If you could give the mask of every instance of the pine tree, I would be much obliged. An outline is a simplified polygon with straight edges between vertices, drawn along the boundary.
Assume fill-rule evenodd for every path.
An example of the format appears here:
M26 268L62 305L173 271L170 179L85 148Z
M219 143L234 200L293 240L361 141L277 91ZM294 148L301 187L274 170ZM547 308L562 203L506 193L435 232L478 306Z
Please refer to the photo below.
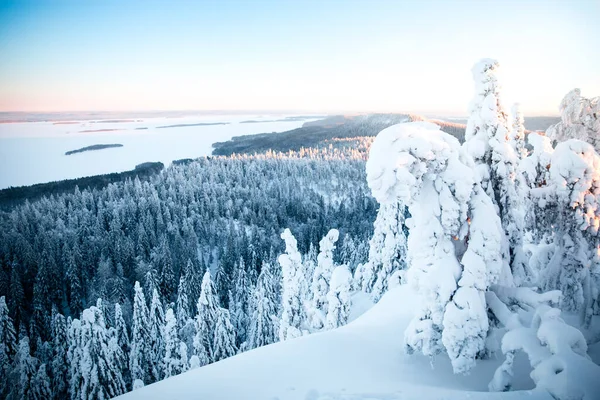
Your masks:
M521 160L527 157L527 150L525 147L525 136L524 117L519 104L515 103L512 107L511 111L512 117L512 126L510 134L510 143L512 148L514 152L517 156L519 160Z
M164 367L164 378L180 374L188 369L187 350L187 346L177 338L177 322L172 309L170 307L166 313L165 319L166 321L163 335L163 340L165 344L165 352L163 361Z
M276 296L275 284L272 265L264 262L255 288L252 295L252 312L250 320L249 335L247 345L248 350L273 343L278 340L278 302Z
M219 311L218 299L212 282L210 272L207 270L204 275L201 287L201 293L197 303L197 313L195 321L196 333L193 343L195 353L198 357L201 366L208 364L215 361L214 356L214 348L215 326Z
M335 267L330 282L330 288L327 295L328 303L328 307L326 321L326 329L332 329L345 325L348 321L351 307L351 294L352 276L346 265Z
M1 296L0 299L0 397L6 398L9 390L8 379L14 357L17 351L16 334L12 319L9 315L9 311L5 300L5 296Z
M132 323L131 349L129 359L130 368L132 381L138 380L150 383L151 375L150 368L151 370L152 357L150 344L149 325L149 314L143 290L137 281L134 288L134 303Z
M230 321L230 315L228 310L223 308L219 308L217 315L216 321L215 321L213 349L213 361L215 362L229 357L235 355L237 351L236 346L236 341L234 328Z

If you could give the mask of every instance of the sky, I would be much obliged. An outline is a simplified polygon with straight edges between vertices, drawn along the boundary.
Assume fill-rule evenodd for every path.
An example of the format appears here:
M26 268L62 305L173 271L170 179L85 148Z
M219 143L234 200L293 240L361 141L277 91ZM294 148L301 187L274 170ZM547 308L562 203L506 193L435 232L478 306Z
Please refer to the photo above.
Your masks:
M562 98L571 88L580 87L584 97L600 96L600 23L600 0L417 1L389 0L288 1L246 0L187 1L63 0L12 1L0 0L0 111L24 111L265 110L328 112L416 112L426 114L465 115L474 90L470 69L477 60L488 57L499 59L506 106L518 101L527 115L554 115Z

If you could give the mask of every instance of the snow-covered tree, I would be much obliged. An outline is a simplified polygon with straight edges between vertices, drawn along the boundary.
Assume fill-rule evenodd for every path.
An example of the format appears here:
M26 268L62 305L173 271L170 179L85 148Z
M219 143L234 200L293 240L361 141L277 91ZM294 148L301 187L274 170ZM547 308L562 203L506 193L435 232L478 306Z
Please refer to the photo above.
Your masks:
M563 99L559 107L561 115L561 121L547 129L547 134L550 139L556 142L560 142L572 139L577 139L591 144L597 152L600 152L600 97L597 97L589 99L581 96L581 89L572 89Z
M516 144L512 146L513 138L509 132L507 115L501 100L501 87L496 76L500 63L491 59L484 59L474 65L472 71L475 84L475 95L470 106L470 115L466 127L464 149L474 159L481 185L498 209L498 213L508 242L504 244L507 252L505 256L508 260L516 283L520 284L530 279L526 264L527 260L523 252L523 244L525 209L523 192L520 188L521 180L517 178L519 156L516 151Z
M336 267L331 276L329 292L327 293L328 307L326 321L326 328L331 329L345 325L348 321L352 302L351 301L351 296L352 276L346 265L343 265Z
M215 327L219 312L219 307L218 300L211 277L210 271L207 270L203 277L200 296L197 303L197 313L195 321L196 333L193 343L195 354L198 358L201 366L214 362L214 347Z
M51 386L54 397L58 399L63 399L67 397L68 387L68 359L67 355L68 349L68 343L67 326L66 321L63 315L59 313L54 308L53 312L51 326L53 343L53 355L50 367L52 379Z
M411 217L407 221L410 231L408 239L408 281L420 295L421 303L415 317L405 332L405 342L408 352L419 351L432 356L445 349L456 372L466 372L473 366L477 355L484 351L489 326L484 296L485 291L490 284L510 279L510 272L502 257L503 234L501 224L491 200L479 185L472 161L454 137L440 131L437 125L425 123L410 123L393 126L382 131L375 140L375 144L381 136L388 145L379 147L370 156L388 160L376 174L372 174L370 186L375 197L386 202L399 201L408 206Z
M165 320L165 326L163 334L163 341L165 344L165 352L163 361L164 367L164 378L180 374L188 369L187 347L184 343L180 341L177 335L177 321L171 307L166 311Z
M29 398L37 400L46 400L52 398L52 393L50 379L47 373L46 368L46 364L41 364L36 373L31 380L31 388L28 399Z
M81 333L81 323L78 318L68 322L68 350L67 354L68 366L68 389L71 400L77 399L82 387L83 383L81 366L82 356Z
M307 318L305 308L306 294L306 278L304 271L301 254L299 253L296 240L289 229L285 229L281 236L286 245L285 253L279 256L278 261L282 268L282 313L279 326L279 337L281 341L298 337L303 335Z
M217 318L215 322L213 348L213 361L215 362L229 357L235 355L237 351L236 346L235 330L230 321L230 315L228 310L223 308L219 308L217 314Z
M405 219L405 206L396 200L385 204L380 201L380 207L374 225L374 232L369 244L369 261L356 270L355 279L362 290L371 294L374 301L378 301L388 288L388 278L396 271L406 269L406 244ZM369 158L367 169L367 176L375 179L379 165L374 158Z
M247 346L248 350L273 343L278 340L278 307L272 263L263 263L261 272L258 278L257 284L252 294L252 304L251 308L252 312L250 320L249 335Z
M527 150L525 146L525 134L524 119L522 111L519 103L515 103L511 108L512 124L509 139L510 137L510 143L512 148L519 160L521 160L527 157Z
M328 294L330 290L330 282L333 271L335 267L333 259L333 252L336 248L335 244L339 237L339 231L335 229L331 229L323 239L319 242L320 251L317 257L317 264L312 277L312 299L311 306L308 313L308 317L310 320L310 324L313 330L318 330L324 328L328 307Z
M143 290L137 281L134 288L134 300L132 324L131 347L129 361L132 383L136 380L149 383L151 378L150 370L152 361L149 332L149 314Z
M9 389L8 383L9 383L8 379L14 357L17 350L16 335L12 319L9 314L9 311L5 300L5 296L1 296L0 299L0 397L6 397Z
M129 355L131 350L129 336L127 331L127 327L125 322L120 304L115 304L114 323L114 334L118 345L123 355L123 369L121 372L127 387L129 387L131 383L131 378L129 370Z
M115 340L111 346L103 315L97 307L93 306L83 311L81 322L81 346L82 352L81 359L82 385L77 397L84 398L112 398L126 392L125 382L121 374L122 367L119 362L119 358L115 352L118 347Z
M26 335L19 340L19 346L13 362L13 366L10 378L10 392L8 398L17 400L18 399L26 399L32 397L31 388L32 380L36 373L37 373L39 360L31 356L29 343L29 339Z
M237 265L234 274L233 285L229 303L229 307L231 319L231 323L233 324L237 337L238 344L240 345L247 340L247 332L249 320L248 312L250 293L250 283L247 276L246 269L243 259L240 259Z
M563 296L562 308L567 311L581 311L586 325L590 323L594 303L598 298L598 278L600 274L600 258L598 254L600 243L599 231L600 225L600 157L590 144L577 140L569 140L558 144L551 158L550 169L550 188L555 193L558 211L554 222L554 254L547 267L541 271L540 279L543 289L561 289Z
M159 291L154 289L149 311L149 325L150 353L152 358L150 362L150 372L149 383L152 383L161 380L164 375L164 370L163 359L165 348L162 331L164 327L165 323L164 311Z

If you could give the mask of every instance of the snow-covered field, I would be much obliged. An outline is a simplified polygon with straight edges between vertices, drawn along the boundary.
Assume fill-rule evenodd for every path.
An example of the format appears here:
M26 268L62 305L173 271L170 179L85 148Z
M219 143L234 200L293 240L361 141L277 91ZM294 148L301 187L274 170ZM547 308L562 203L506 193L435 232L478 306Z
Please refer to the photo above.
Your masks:
M529 375L530 369L526 356L521 355L516 358L513 392L489 393L487 385L503 358L479 361L469 375L454 375L447 355L440 355L433 362L421 355L407 355L403 349L403 336L416 305L416 295L407 284L392 289L371 309L344 327L262 347L139 389L122 396L123 400L178 399L217 400L221 399L308 400L365 400L497 399L552 399L547 391L536 389ZM600 394L600 378L596 386Z
M227 115L205 115L175 118L151 118L118 120L6 123L0 124L0 189L12 186L19 186L129 170L141 163L159 161L167 165L175 159L192 158L211 154L213 143L228 140L235 136L259 133L280 132L298 128L307 120L281 121L287 116ZM84 152L67 156L65 152L96 144L108 144L123 143L123 147ZM218 125L188 125L226 123ZM250 123L240 123L243 121L262 121Z

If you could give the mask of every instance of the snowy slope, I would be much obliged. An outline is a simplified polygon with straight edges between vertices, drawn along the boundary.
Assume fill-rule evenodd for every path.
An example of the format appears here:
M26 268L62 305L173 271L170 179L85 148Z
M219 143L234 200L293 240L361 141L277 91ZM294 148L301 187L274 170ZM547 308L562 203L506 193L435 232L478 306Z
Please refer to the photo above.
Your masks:
M505 393L488 393L486 387L501 359L481 361L470 376L454 375L447 356L439 356L432 367L428 358L418 355L405 355L402 347L404 330L411 318L416 299L414 293L406 285L389 290L377 305L345 327L275 344L244 353L137 390L121 397L125 400L168 399L260 399L273 400L396 399L531 399L552 399L545 391L530 390L534 385L529 376L529 366L525 357L518 357L516 364L515 390L523 390Z

